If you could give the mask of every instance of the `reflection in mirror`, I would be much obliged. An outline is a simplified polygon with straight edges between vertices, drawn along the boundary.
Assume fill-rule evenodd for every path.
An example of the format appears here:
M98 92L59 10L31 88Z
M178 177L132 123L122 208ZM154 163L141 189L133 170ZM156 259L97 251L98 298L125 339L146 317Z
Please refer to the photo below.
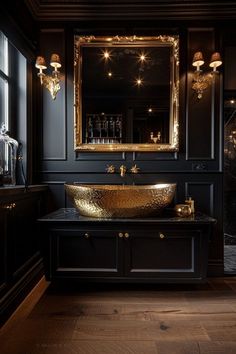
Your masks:
M178 151L178 105L179 83L178 73L179 55L179 42L177 36L139 37L85 37L75 36L75 150L108 151Z

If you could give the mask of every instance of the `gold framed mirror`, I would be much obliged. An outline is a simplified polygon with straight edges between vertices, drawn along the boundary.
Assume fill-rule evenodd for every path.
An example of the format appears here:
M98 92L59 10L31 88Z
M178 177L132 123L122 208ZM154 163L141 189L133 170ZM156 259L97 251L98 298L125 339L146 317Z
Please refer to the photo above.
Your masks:
M76 35L74 39L74 95L75 151L82 151L178 151L179 140L179 37L166 35L137 37L138 36L122 37L81 36Z

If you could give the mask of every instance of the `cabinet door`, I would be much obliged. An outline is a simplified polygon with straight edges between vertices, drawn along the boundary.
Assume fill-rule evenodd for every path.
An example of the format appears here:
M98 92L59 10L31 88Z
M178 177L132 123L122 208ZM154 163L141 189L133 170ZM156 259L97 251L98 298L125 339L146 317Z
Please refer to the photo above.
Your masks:
M29 197L20 199L19 198L14 200L14 207L11 212L8 213L7 229L8 245L8 266L9 272L14 281L18 280L35 262L40 257L38 236L36 230L36 220L39 216L40 198L35 195L30 195Z
M6 211L2 208L1 207L0 214L0 225L1 229L0 236L0 295L5 289L7 285L7 244L6 225L7 211Z
M50 276L63 278L61 277L103 277L107 276L112 277L116 277L122 275L122 258L120 250L121 245L121 241L118 236L117 232L109 230L103 231L86 229L71 230L67 228L65 229L55 229L50 231L51 245L51 254L52 260L51 265Z
M204 238L200 230L191 230L179 229L176 231L161 229L158 231L144 231L129 232L129 237L125 241L125 270L126 276L132 277L155 278L160 278L173 281L182 278L186 279L191 278L197 278L201 279L205 277L206 273L207 255L207 237Z

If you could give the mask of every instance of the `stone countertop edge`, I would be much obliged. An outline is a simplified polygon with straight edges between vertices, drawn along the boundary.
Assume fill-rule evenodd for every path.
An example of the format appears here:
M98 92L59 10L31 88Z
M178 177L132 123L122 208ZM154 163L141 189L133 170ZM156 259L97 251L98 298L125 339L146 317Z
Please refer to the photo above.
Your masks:
M81 215L77 212L75 208L61 208L54 211L38 219L39 222L89 222L99 223L106 222L110 223L121 222L131 223L133 222L140 223L138 222L146 223L144 222L155 223L187 223L185 224L194 223L200 223L204 224L215 223L218 221L216 219L207 215L200 213L196 213L195 215L187 217L179 217L171 215L151 217L141 218L98 218L86 217Z

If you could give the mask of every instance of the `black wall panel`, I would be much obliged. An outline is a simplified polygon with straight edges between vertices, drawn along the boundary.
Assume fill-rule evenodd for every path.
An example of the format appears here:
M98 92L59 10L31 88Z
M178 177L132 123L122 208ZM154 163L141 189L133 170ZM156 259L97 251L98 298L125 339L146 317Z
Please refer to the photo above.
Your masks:
M205 90L201 99L198 99L195 91L191 89L192 83L192 73L195 69L192 65L193 56L195 52L202 51L204 57L205 63L201 68L204 74L209 74L210 70L209 66L211 54L214 52L214 33L213 29L201 29L203 30L190 29L188 39L188 67L190 72L188 80L186 120L186 156L188 160L211 160L215 158L215 152L214 148L215 142L215 122L219 120L219 112L216 112L214 102L216 93L215 92L216 88L213 80L210 84L209 88Z
M64 30L61 29L49 30L44 29L41 33L40 44L40 54L45 57L47 66L46 74L51 75L53 69L50 65L50 56L54 53L60 53L60 57L62 62L62 67L60 76L61 80L60 84L61 88L52 104L52 99L48 90L43 89L43 103L42 116L43 122L42 126L43 132L43 160L65 160L67 155L66 148L66 113L65 109L66 105L65 78L64 69L65 71L65 41Z

